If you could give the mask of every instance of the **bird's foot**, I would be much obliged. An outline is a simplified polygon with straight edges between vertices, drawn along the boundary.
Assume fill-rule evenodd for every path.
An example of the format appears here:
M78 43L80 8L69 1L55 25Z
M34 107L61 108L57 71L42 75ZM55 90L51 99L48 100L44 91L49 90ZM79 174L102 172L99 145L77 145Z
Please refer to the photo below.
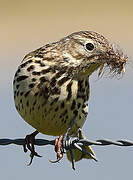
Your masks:
M96 158L92 151L91 149L89 152L87 148L86 150L86 146L81 143L80 144L80 140L84 140L85 136L84 138L83 133L81 129L79 127L78 132L78 133L77 137L70 135L66 134L63 136L62 134L59 138L55 139L55 151L57 155L57 160L53 161L49 161L53 163L59 162L63 157L63 153L64 155L65 151L69 151L70 155L70 160L72 164L72 169L75 170L75 153L74 149L80 150L78 151L83 153L82 154L82 155L86 155L92 159L96 161L98 160Z
M66 146L66 143L67 145L70 138L68 135L74 123L74 119L71 120L73 121L71 121L66 133L63 137L63 135L59 136L59 138L56 138L55 141L55 151L57 155L57 160L53 161L54 160L50 160L51 163L55 163L58 162L63 158L64 150Z
M34 143L35 145L35 136L40 132L36 131L31 134L26 136L24 141L24 145L23 146L25 154L28 150L31 152L30 155L31 159L29 164L28 165L28 166L31 165L33 160L34 156L41 157L43 157L39 155L35 150Z
M63 157L63 154L66 152L63 150L69 150L71 158L72 166L72 167L75 171L74 162L74 156L72 150L74 146L74 145L79 139L77 137L73 137L66 135L68 136L65 136L61 135L60 137L55 139L55 151L57 155L57 160L53 161L54 160L50 160L51 163L56 163L60 161Z
M65 136L62 135L60 136L58 137L60 138L56 138L55 141L55 151L57 155L57 160L53 161L54 160L50 160L51 163L55 163L60 161L63 157L64 152L63 141L63 137Z

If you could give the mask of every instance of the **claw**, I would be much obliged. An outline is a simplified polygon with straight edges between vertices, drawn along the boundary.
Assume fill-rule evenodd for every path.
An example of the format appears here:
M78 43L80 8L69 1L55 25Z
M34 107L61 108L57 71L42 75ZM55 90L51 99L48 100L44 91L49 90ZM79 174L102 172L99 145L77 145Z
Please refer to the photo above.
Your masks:
M57 159L58 160L49 160L49 162L54 163L56 163L60 161L63 157L62 155L62 157Z
M32 164L32 163L34 156L33 154L30 154L31 159L30 160L29 164L26 165L29 166Z
M30 155L31 159L29 164L28 165L28 166L31 165L33 160L34 156L39 157L43 157L41 156L36 152L35 151L34 142L35 144L35 136L40 132L36 131L31 134L26 136L26 138L25 138L23 147L25 154L28 150L32 153Z
M74 158L73 153L71 149L69 149L70 154L72 163L72 169L75 170L74 162Z

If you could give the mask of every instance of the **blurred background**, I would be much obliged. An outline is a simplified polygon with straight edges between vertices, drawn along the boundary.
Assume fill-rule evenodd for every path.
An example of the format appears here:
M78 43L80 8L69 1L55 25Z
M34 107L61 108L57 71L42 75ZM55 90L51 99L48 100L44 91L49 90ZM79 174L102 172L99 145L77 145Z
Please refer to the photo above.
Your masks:
M0 132L0 138L23 138L28 134L35 130L24 122L17 112L14 106L12 83L14 74L22 58L29 52L38 48L46 43L55 41L73 32L83 30L92 30L102 34L113 42L119 44L129 57L129 62L127 66L125 75L119 80L116 78L102 78L98 81L97 73L93 74L91 78L91 95L89 103L89 113L88 118L83 128L88 139L93 140L104 138L113 139L111 140L126 139L133 140L133 121L132 117L133 111L133 85L132 81L133 77L133 65L132 61L133 53L133 0L122 1L116 0L107 1L102 0L98 1L80 0L57 0L53 1L41 0L0 0L0 113L1 117ZM133 152L133 147L99 146L93 146L99 162L84 160L76 164L76 171L73 171L70 164L65 157L60 163L54 164L49 163L48 160L56 158L53 147L50 146L36 147L38 153L42 155L42 158L35 158L33 163L30 167L26 167L29 161L29 154L24 154L22 147L13 145L7 146L0 146L0 178L6 180L12 179L17 180L30 179L34 180L39 179L53 178L65 180L69 178L78 180L82 178L109 180L115 179L119 179L123 180L132 178ZM44 138L51 139L53 138L39 134L38 138Z

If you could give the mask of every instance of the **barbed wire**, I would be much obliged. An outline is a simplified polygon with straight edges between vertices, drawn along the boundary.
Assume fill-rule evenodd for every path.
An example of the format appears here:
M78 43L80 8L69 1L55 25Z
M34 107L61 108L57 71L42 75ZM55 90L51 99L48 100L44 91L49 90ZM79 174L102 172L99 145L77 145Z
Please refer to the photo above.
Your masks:
M133 146L133 141L123 139L115 141L114 141L107 139L101 139L94 141L92 140L82 139L78 141L77 144L80 145L88 146L89 145L93 145L104 146L109 145L124 146ZM5 139L0 139L0 145L8 145L12 144L19 145L24 145L24 139L18 138L20 139L13 139L3 138ZM35 139L35 143L34 144L38 146L53 145L54 145L54 140L39 139Z
M104 146L110 145L121 146L133 146L133 141L123 139L115 141L114 141L107 139L101 139L94 141L85 139L81 139L73 137L71 137L68 142L67 140L64 145L63 143L63 147L65 150L69 150L71 158L72 167L75 171L74 158L73 154L72 149L77 149L83 153L84 153L92 158L93 160L98 161L95 156L86 151L85 146L89 146L93 145ZM0 145L4 146L7 145L13 144L18 145L24 145L25 139L20 139L22 138L16 139L10 139L4 138L6 139L0 139ZM55 140L37 139L35 139L34 145L40 146L51 145L55 145ZM34 155L30 154L31 160L29 164L29 166L32 162ZM58 162L58 160L54 161L49 161L52 162ZM36 155L39 157L42 157L40 156Z

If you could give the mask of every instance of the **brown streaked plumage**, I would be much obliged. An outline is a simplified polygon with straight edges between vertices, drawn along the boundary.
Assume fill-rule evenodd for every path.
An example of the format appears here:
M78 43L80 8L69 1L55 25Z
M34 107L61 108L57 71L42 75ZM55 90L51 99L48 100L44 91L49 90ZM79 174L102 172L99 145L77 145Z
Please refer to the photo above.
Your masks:
M78 129L82 127L86 119L88 112L89 87L89 83L88 79L91 74L99 68L99 75L100 75L104 67L117 74L121 73L127 60L127 58L116 49L114 49L112 44L105 38L101 35L95 32L89 31L81 31L72 34L56 42L44 45L44 46L26 55L18 68L14 78L14 93L15 105L17 110L24 120L36 129L37 131L47 135L60 136L65 134L69 126L70 122L74 119L74 123L68 135L74 136L78 136ZM90 147L88 147L89 152L94 155L94 154ZM32 154L34 150L33 149L28 146ZM74 160L82 159L77 157L78 158ZM35 133L33 136L37 135Z

